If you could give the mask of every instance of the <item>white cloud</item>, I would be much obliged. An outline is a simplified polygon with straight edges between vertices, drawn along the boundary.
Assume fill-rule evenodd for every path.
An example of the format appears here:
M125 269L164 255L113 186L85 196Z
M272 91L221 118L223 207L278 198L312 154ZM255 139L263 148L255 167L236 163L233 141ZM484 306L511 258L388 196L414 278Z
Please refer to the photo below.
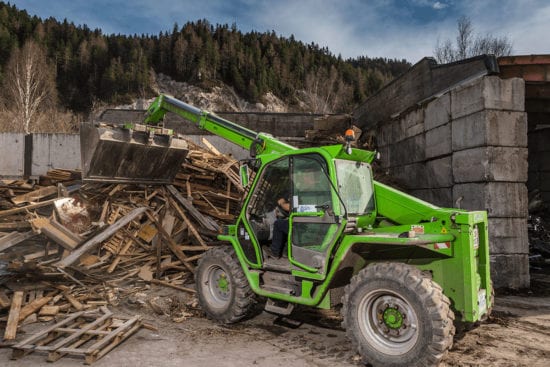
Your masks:
M105 33L123 33L129 32L157 34L162 31L171 31L175 21L181 26L186 22L206 18L213 24L234 23L244 32L255 30L260 32L274 30L278 35L288 36L292 35L306 44L314 42L345 58L366 55L372 57L405 58L413 63L425 56L431 56L438 39L454 39L456 32L456 19L462 15L469 16L477 33L485 34L490 33L494 36L507 36L513 41L514 53L550 53L550 43L546 40L550 32L550 3L545 0L461 0L304 0L300 1L286 0L271 1L267 0L155 0L135 0L130 3L117 0L73 0L45 2L41 0L15 0L14 4L44 18L53 15L61 19L65 18L78 24L86 23L92 28L101 27ZM411 7L422 14L424 20L415 19Z

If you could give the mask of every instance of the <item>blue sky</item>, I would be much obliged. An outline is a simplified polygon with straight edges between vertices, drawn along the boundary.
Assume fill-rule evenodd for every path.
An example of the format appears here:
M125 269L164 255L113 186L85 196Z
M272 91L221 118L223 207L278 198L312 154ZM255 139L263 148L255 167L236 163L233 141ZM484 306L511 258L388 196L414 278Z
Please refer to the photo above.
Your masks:
M52 16L60 20L66 19L78 25L87 24L91 29L99 28L106 34L116 33L127 34L157 34L162 31L171 31L176 21L180 26L189 21L206 19L213 24L235 23L241 31L275 31L278 35L294 37L306 43L314 42L345 58L365 55L371 57L405 58L414 64L424 56L431 56L438 39L454 38L456 34L456 20L463 15L470 17L477 33L509 37L513 43L514 54L550 54L550 1L546 0L321 0L128 0L13 0L9 2L32 14L45 18Z

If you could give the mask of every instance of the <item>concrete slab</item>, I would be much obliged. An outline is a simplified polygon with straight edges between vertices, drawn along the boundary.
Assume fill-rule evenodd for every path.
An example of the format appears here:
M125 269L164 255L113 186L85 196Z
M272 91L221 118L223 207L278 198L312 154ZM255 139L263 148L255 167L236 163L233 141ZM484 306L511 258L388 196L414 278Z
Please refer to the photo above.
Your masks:
M459 151L452 154L452 169L454 182L458 183L496 181L519 182L527 182L527 156L528 152L527 148L495 147L481 147Z
M431 130L428 130L425 135L426 137L426 158L434 158L439 156L448 155L452 153L452 147L451 124L447 123Z
M442 125L446 124L451 121L451 106L450 92L449 92L434 100L427 104L425 111L424 117L425 128L427 131L435 128Z
M24 133L2 133L0 136L0 177L10 178L11 177L16 178L22 176L24 173Z
M447 156L437 159L431 160L426 162L426 171L425 173L429 182L428 188L433 188L450 187L453 185L452 170L452 156Z
M527 147L527 127L526 114L523 112L512 112L506 111L484 110L452 121L452 150L456 151L476 147L489 145L496 146Z
M475 183L455 184L453 187L453 202L457 202L461 197L460 204L461 208L469 210L487 210L489 217L527 217L527 212L528 198L526 185L522 183L496 182L491 182L487 183Z
M394 142L394 135L393 131L397 123L396 119L388 122L381 123L375 133L377 145L380 146L388 146Z
M511 111L525 111L525 83L523 79L519 78L501 79L497 76L486 76L454 89L451 92L451 115L453 120L462 117L487 109L491 109Z
M393 144L390 147L390 163L392 167L413 163L420 162L424 161L425 157L425 135L418 135Z

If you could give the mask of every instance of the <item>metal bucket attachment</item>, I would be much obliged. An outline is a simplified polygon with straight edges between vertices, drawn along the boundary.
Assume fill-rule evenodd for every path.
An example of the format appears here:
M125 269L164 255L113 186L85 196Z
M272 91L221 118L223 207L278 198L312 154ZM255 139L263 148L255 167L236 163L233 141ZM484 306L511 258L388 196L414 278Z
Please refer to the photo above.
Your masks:
M118 182L123 183L168 183L172 182L188 152L188 146L185 140L169 135L152 134L148 132L108 126L102 124L98 126L91 123L82 123L80 130L82 177L84 181Z

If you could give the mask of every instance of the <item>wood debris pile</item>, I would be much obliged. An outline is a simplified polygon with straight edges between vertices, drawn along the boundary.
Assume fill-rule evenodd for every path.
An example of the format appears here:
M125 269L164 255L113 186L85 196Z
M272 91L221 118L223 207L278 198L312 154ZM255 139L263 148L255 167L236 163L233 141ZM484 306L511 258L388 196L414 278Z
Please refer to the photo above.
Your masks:
M0 329L6 341L15 340L18 326L29 322L42 321L116 304L149 283L163 285L190 293L195 291L185 284L192 283L196 262L207 249L218 244L217 237L222 225L235 220L244 191L238 180L238 162L211 148L207 150L191 144L190 152L173 185L114 184L104 183L81 183L77 172L57 169L49 172L35 184L23 181L6 180L0 181ZM84 352L85 360L94 360Z

